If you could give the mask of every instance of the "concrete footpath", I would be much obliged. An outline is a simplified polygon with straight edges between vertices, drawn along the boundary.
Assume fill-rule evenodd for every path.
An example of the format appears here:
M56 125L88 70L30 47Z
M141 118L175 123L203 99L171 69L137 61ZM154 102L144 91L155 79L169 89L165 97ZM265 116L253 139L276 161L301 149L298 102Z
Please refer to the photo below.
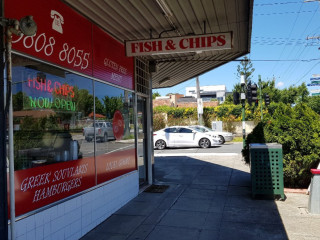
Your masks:
M151 192L143 192L81 239L86 240L93 239L97 240L102 239L122 240L126 239L135 240L141 239L154 240L231 240L236 239L255 240L259 239L263 240L272 239L313 240L320 239L320 215L309 214L307 210L309 196L305 194L293 193L286 193L286 201L261 200L252 200L251 195L249 167L242 162L240 154L190 154L186 156L169 156L161 155L155 156L155 184L168 186L168 189L156 188ZM163 193L154 193L158 191L163 191Z

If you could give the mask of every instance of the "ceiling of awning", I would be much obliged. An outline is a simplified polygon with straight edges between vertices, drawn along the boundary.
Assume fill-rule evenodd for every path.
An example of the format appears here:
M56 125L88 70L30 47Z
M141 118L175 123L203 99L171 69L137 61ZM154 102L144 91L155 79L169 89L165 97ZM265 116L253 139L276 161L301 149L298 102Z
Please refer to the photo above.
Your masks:
M226 32L232 32L232 49L225 50L183 53L146 56L143 57L156 62L158 70L152 74L152 88L160 88L173 86L202 74L240 57L250 52L252 22L253 0L65 0L65 2L101 27L120 41L156 38L174 37L190 35L195 35ZM163 79L171 79L164 82Z

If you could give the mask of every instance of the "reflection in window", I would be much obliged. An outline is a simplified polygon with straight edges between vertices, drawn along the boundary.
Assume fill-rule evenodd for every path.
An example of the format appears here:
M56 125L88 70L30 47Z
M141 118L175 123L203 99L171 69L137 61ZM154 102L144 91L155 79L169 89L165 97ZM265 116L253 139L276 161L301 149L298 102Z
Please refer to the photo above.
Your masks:
M134 136L133 106L133 94L128 91L104 84L99 82L95 82L94 87L95 87L95 91L96 121L104 125L96 130L96 135L100 140L96 142L97 156L101 155L105 153L120 151L134 148Z
M89 116L93 111L93 91L92 80L22 57L13 55L13 83L12 90L13 94L14 142L15 170L17 170L65 161L73 160L93 156L93 144L87 144L84 139L83 132L84 127L92 122Z

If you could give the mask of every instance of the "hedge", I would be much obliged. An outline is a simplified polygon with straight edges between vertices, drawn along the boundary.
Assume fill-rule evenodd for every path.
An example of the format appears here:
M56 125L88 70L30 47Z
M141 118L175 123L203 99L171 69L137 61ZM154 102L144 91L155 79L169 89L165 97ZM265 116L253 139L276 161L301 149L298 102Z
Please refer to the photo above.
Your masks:
M243 151L243 155L247 163L249 163L249 143L268 143L275 142L281 144L283 149L284 179L284 183L286 187L296 187L303 188L308 187L311 177L310 169L317 167L320 157L320 116L304 103L299 104L293 107L280 103L274 103L270 105L270 111L272 114L267 114L262 122L259 123L252 132L247 136L246 143L246 147Z

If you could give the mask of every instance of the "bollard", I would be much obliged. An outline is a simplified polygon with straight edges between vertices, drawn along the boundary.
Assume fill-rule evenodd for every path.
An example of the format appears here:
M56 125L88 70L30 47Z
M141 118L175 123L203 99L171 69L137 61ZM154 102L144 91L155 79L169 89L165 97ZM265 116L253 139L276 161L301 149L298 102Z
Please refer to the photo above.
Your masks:
M310 191L308 207L308 211L311 213L316 214L320 214L320 169L311 169L311 172L313 175L310 186Z

